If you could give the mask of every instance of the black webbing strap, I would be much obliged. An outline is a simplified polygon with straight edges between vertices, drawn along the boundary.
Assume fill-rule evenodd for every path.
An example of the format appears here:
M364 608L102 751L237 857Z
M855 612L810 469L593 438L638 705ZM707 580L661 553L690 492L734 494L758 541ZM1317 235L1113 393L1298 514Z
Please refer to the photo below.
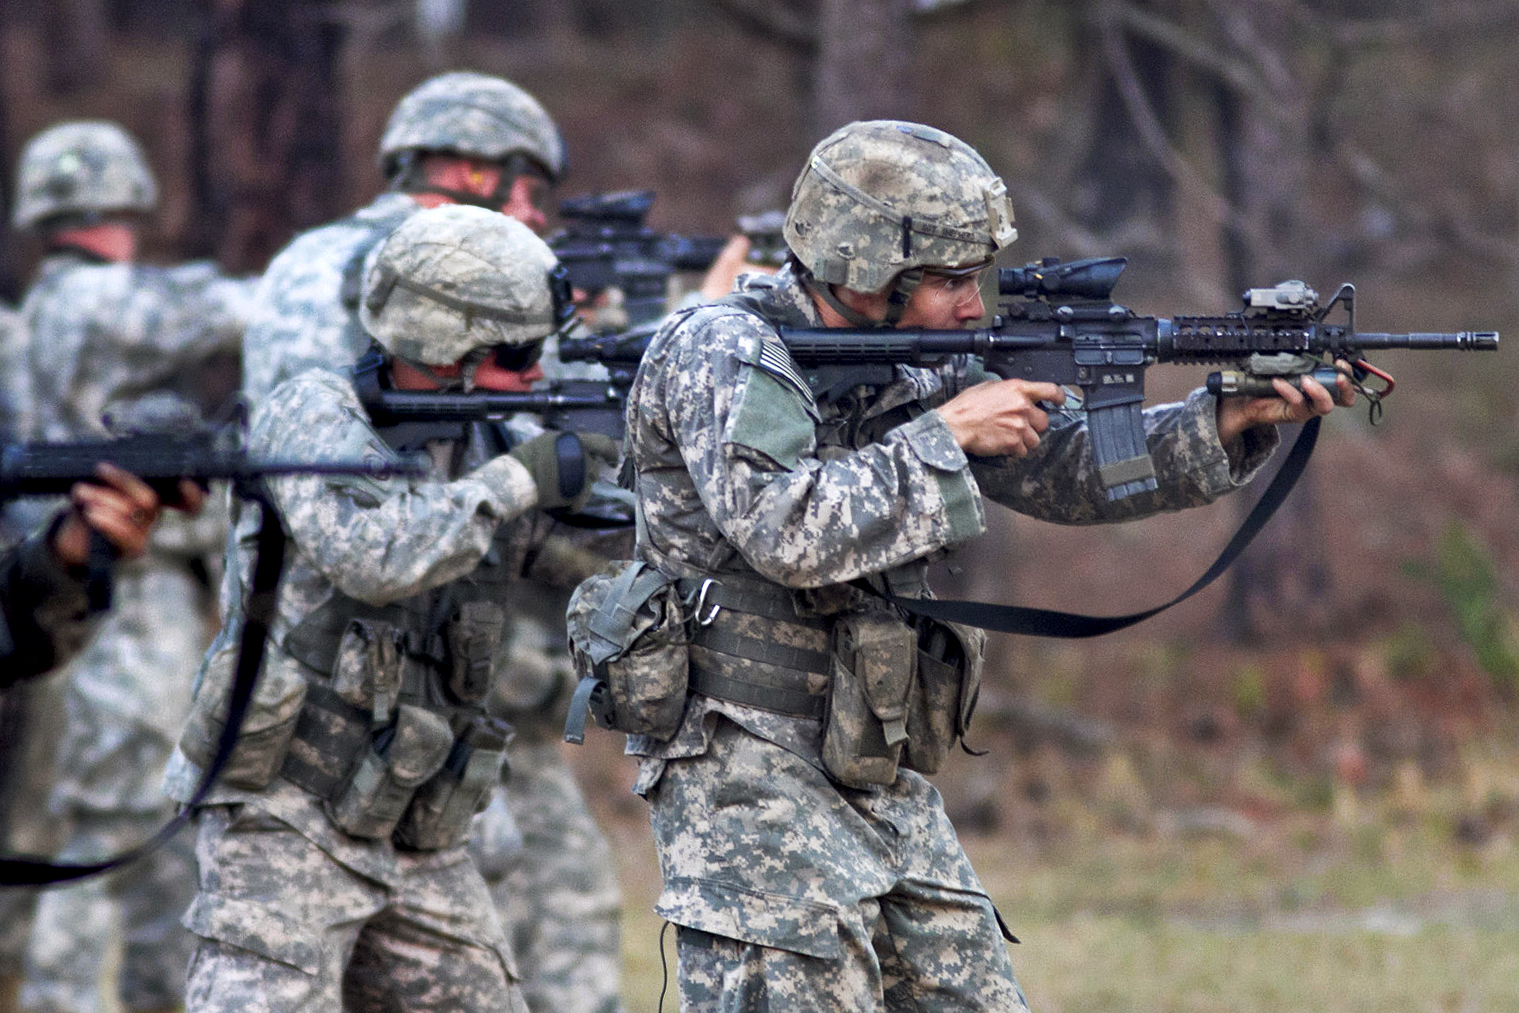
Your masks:
M1095 616L1037 608L955 600L919 599L888 595L889 600L906 611L929 618L965 624L996 632L1070 639L1099 636L1132 626L1192 597L1216 580L1239 556L1279 508L1304 471L1319 434L1321 419L1317 416L1307 420L1283 464L1240 527L1208 570L1184 592L1164 604L1139 612L1117 616ZM862 580L857 584L880 595Z
M261 515L252 580L239 647L239 656L223 729L214 758L203 773L190 801L153 836L141 845L94 863L77 864L57 863L35 857L0 857L0 886L45 886L78 880L123 866L149 853L174 837L190 820L196 807L206 798L237 744L244 717L252 700L264 655L268 628L275 614L277 586L283 563L287 536L275 510L259 491L243 487L238 495L260 505Z
M790 716L818 719L824 717L828 699L827 695L811 694L805 690L730 676L692 664L690 671L690 689L703 695Z

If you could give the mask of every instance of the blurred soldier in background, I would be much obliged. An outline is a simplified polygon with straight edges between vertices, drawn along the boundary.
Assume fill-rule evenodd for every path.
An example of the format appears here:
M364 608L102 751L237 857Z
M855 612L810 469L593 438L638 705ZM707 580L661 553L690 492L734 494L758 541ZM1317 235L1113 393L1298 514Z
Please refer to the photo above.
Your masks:
M510 606L552 521L541 510L578 504L617 451L611 440L551 433L504 450L495 427L462 424L423 443L434 467L428 479L300 476L271 481L272 498L291 539L259 688L236 750L199 822L200 891L185 920L201 940L189 976L187 1006L196 1011L328 1009L525 1010L506 936L467 848L474 817L497 784L509 727L484 709L493 683L514 678L504 648ZM545 243L519 222L477 207L441 207L414 214L379 242L360 289L361 325L375 344L380 384L413 392L512 388L550 334L569 324L574 307L549 281L557 262ZM302 452L391 457L411 439L407 426L376 428L354 390L351 371L309 370L275 388L255 411L249 450L274 458ZM228 619L205 661L193 713L168 772L171 794L186 800L215 748L241 627L255 517L240 518L221 596Z
M229 279L204 262L165 269L136 264L141 223L156 205L156 183L137 142L112 122L85 121L60 124L34 137L23 150L17 174L14 225L40 240L45 253L21 310L27 369L17 428L26 438L62 440L107 435L106 407L148 397L143 412L117 410L116 431L200 421L196 409L165 394L211 355L235 351L248 315L251 284ZM161 772L189 702L191 682L213 622L207 574L224 539L225 514L209 510L199 518L175 517L156 528L147 554L116 568L113 609L84 650L60 674L65 714L48 811L69 833L59 857L68 861L90 861L147 839L173 811L161 790ZM44 893L38 903L21 994L22 1008L32 1011L91 1013L117 1004L129 1012L179 1007L189 939L176 920L194 890L189 842L182 839L155 852L124 875L100 877ZM123 950L114 1002L103 1001L100 979L119 919Z
M450 72L427 80L397 102L381 138L377 159L390 189L348 217L299 236L274 258L259 285L258 306L243 348L244 393L255 406L277 384L313 367L339 368L355 361L371 342L359 321L359 288L366 257L393 230L421 209L458 203L499 211L541 234L548 224L542 206L565 173L566 159L558 128L538 101L513 83L477 72ZM522 730L509 751L506 803L493 805L472 846L513 942L529 1006L536 1013L610 1013L620 1007L620 896L609 846L556 743L573 680L564 657L562 607L548 621L514 611L512 643L523 681L501 689L494 706ZM535 366L516 381L523 390L544 374ZM514 814L522 832L505 824Z

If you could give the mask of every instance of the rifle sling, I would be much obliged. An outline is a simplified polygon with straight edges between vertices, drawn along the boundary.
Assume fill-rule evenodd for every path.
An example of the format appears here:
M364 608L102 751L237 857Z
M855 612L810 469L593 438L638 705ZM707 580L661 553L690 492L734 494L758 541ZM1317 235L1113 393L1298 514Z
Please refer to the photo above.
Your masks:
M158 832L142 844L99 861L81 864L53 863L36 857L0 857L0 886L40 887L83 879L123 866L145 855L171 840L191 819L196 809L206 798L233 751L254 692L264 656L268 629L275 612L277 583L282 570L286 544L286 534L274 506L248 483L239 493L259 503L262 514L250 591L239 648L239 656L224 726L214 758L204 772L190 800Z
M1276 512L1303 473L1318 437L1321 421L1318 416L1307 420L1278 472L1227 545L1206 572L1186 590L1166 603L1143 611L1117 616L1096 616L1038 608L971 601L908 598L880 592L864 580L853 583L888 600L909 613L943 621L955 622L996 632L1067 639L1089 638L1113 632L1135 625L1195 595L1211 584L1233 563Z

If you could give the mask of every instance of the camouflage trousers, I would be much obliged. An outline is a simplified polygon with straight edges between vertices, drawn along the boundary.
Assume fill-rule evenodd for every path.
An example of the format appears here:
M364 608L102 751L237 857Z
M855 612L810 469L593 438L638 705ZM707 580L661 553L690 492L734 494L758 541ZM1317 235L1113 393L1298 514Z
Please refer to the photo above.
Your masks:
M503 920L517 960L529 1009L536 1013L616 1013L621 1009L620 894L610 847L556 742L513 745L510 754L511 773L506 786L507 803L522 835L522 853L508 873L492 885L491 893Z
M356 873L283 822L248 805L212 806L203 811L196 853L200 869L200 890L184 921L199 938L188 975L186 1007L190 1013L288 1013L398 1011L433 1011L453 1013L526 1013L502 932L480 875L462 846L439 852L397 853L390 886ZM371 842L376 849L390 848L388 842Z
M43 891L38 899L26 956L19 1006L28 1013L95 1013L106 1010L159 1010L179 1007L183 1000L184 976L192 941L177 920L193 896L195 874L190 832L186 831L120 871ZM73 819L73 834L59 857L68 862L96 860L143 843L167 821L168 813L83 813ZM120 938L119 974L115 981L102 983L101 976Z
M992 904L968 863L935 789L919 775L904 770L893 784L875 792L841 788L803 759L720 718L706 754L670 760L647 797L665 885L655 911L678 926L680 1008L684 1011L824 1011L838 1013L878 1010L1027 1012Z

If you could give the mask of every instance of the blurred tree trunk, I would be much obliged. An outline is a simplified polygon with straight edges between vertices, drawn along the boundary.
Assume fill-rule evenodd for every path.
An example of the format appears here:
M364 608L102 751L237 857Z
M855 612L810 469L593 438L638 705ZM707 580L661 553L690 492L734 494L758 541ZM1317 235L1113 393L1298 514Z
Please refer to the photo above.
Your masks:
M339 215L344 202L342 163L339 54L343 32L314 5L297 0L211 0L194 56L190 98L192 181L195 209L190 245L198 254L214 256L231 271L257 271L296 232Z
M873 118L911 118L910 70L913 45L912 0L821 0L817 29L818 49L814 74L814 125L818 138L853 120Z
M105 68L108 49L109 21L106 0L49 0L41 5L43 42L47 52L46 85L54 94L67 94L98 84Z

